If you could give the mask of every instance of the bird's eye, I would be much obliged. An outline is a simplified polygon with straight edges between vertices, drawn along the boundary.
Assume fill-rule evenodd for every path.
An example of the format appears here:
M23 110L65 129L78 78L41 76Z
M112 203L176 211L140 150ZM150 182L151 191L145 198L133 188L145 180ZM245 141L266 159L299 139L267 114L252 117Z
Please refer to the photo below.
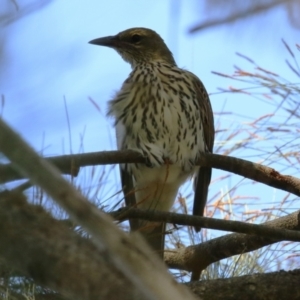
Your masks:
M131 42L136 44L136 43L140 42L141 38L141 36L137 34L134 34L131 38Z

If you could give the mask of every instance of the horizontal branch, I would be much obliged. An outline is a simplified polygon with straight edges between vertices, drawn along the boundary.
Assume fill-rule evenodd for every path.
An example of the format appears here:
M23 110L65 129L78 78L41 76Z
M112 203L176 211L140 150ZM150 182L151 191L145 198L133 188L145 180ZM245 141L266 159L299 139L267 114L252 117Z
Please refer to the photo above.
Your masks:
M75 176L77 176L80 167L94 166L99 165L109 165L113 164L133 162L134 163L145 163L145 157L135 151L129 150L124 151L111 151L93 152L81 154L75 154L47 157L44 159L46 160L54 165L64 174L69 174ZM23 179L25 177L17 171L13 165L14 164L8 163L10 164L0 164L0 183L3 183L19 179Z
M234 157L206 153L202 153L196 165L209 166L218 169L231 172L236 174L291 193L300 196L300 180L295 177L281 174L272 168ZM62 173L76 176L80 167L89 166L113 164L126 163L145 163L146 159L141 154L131 150L126 150L122 151L112 151L94 152L82 154L68 155L59 156L46 158L46 160L52 163L59 168ZM0 183L22 178L23 178L14 168L12 164L1 165L0 166Z
M157 222L165 222L179 225L196 226L224 231L229 231L239 233L254 235L258 235L264 237L272 237L272 239L280 241L286 240L287 241L300 241L300 232L292 230L281 229L273 226L271 228L268 223L264 223L264 225L252 224L239 221L224 220L205 217L194 216L190 215L159 211L149 210L145 210L134 208L123 208L117 211L108 214L118 220L131 219L139 219Z
M203 281L192 282L186 284L200 299L205 300L244 299L267 300L276 299L284 299L295 300L300 299L300 289L298 288L300 277L300 269L289 271L290 272L281 271L263 274L255 274L229 278Z

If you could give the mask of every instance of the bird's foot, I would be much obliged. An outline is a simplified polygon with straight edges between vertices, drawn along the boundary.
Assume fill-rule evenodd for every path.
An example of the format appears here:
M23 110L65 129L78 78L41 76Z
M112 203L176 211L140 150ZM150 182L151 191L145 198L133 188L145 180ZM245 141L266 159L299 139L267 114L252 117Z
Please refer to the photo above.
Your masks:
M170 165L171 163L171 161L167 158L157 156L153 154L143 153L143 155L145 159L145 165L150 168L159 167L163 165Z

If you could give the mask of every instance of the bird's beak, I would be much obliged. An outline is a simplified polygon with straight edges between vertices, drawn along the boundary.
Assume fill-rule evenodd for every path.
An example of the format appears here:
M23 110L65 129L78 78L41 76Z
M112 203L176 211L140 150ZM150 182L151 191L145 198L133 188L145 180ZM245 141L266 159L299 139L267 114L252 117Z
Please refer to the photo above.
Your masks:
M111 47L115 47L117 45L118 41L118 37L116 36L109 36L105 37L99 38L89 41L90 44L102 46Z

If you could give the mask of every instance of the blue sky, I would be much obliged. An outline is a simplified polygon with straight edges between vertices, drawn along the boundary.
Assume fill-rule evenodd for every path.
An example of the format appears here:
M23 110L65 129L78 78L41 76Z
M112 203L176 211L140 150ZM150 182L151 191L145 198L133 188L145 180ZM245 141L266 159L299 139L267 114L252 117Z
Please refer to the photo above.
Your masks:
M249 116L253 119L269 111L270 107L247 96L217 93L217 87L227 87L236 83L215 75L210 72L215 71L232 74L234 65L252 69L246 61L236 56L236 51L249 56L262 66L289 78L291 74L284 60L288 55L280 40L284 38L292 46L296 41L296 30L289 27L285 12L281 7L255 21L228 27L218 27L192 35L187 34L188 28L198 22L201 18L205 19L203 7L196 0L186 1L157 0L153 1L120 0L100 1L65 0L53 2L41 10L29 15L6 27L2 36L4 43L3 53L5 60L4 70L1 75L0 92L5 96L4 119L10 124L37 150L47 156L54 155L115 149L114 133L111 120L106 118L106 104L125 79L130 71L130 66L123 61L118 54L110 49L89 45L88 41L95 38L114 34L131 27L147 27L156 31L162 36L173 52L178 65L195 73L204 83L211 96L212 105L215 112L220 112L226 102L225 110ZM263 199L263 207L269 207L268 201L280 201L283 193L258 184L246 189L245 194ZM221 190L225 192L242 178L235 177L229 182L214 185L211 195ZM220 121L225 126L235 126L250 120L228 116ZM65 97L71 130L71 139L68 127L64 99ZM100 113L87 98L92 98L100 108ZM108 180L112 183L118 178L116 174ZM215 178L226 173L214 172ZM217 139L216 144L223 142Z
M26 17L6 28L7 32L5 48L5 54L7 58L6 73L1 85L2 93L7 97L4 116L16 129L20 128L35 147L40 147L42 132L46 133L46 143L53 145L53 152L59 151L59 137L63 138L67 131L63 100L64 95L67 100L74 140L74 152L76 148L76 135L87 125L87 134L95 138L94 142L86 142L95 150L105 146L96 142L99 135L99 115L86 99L90 95L106 113L106 102L120 86L131 68L112 50L90 45L86 42L94 38L113 34L131 27L148 27L157 31L165 40L173 52L179 66L189 69L201 78L210 93L215 92L218 86L227 87L231 82L211 74L211 70L232 73L232 65L245 62L235 56L235 51L249 56L267 68L280 71L287 69L281 56L285 51L280 41L280 30L284 24L277 24L278 28L267 27L265 31L255 32L258 26L244 25L241 30L236 27L230 28L219 28L191 36L187 34L187 29L199 20L201 6L194 1L189 2L179 1L177 18L172 15L172 1L78 1L55 1L41 10ZM222 106L227 95L211 96L212 105L216 111ZM249 100L241 104L227 100L228 109L240 107L244 109ZM270 18L282 19L283 12L279 10Z

